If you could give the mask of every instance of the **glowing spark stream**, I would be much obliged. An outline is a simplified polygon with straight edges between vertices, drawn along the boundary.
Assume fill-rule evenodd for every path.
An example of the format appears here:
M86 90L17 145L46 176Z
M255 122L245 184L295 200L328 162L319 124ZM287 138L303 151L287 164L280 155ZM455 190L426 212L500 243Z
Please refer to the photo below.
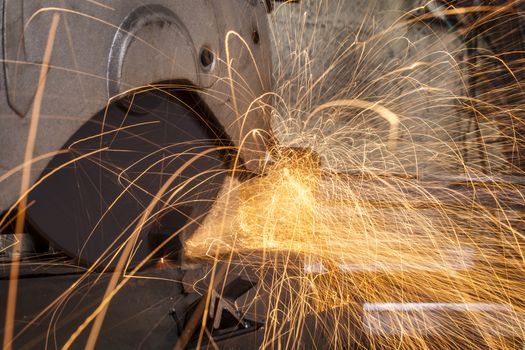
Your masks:
M435 11L418 1L411 3L392 1L384 24L376 0L360 11L352 32L340 34L334 13L342 11L342 1L333 9L326 2L304 1L296 5L280 5L272 15L274 26L291 26L274 34L278 50L274 92L254 97L245 78L232 65L239 52L230 52L234 46L248 51L248 62L256 67L253 80L262 84L264 70L256 62L247 39L230 30L225 37L226 57L216 61L227 74L224 91L205 91L212 100L230 96L229 106L244 131L250 113L270 110L277 145L270 144L262 175L240 181L241 165L237 155L214 208L194 235L184 243L185 263L198 262L207 267L198 281L188 287L204 294L175 347L184 348L193 338L197 346L216 345L207 316L215 311L211 296L223 294L228 276L241 270L258 281L257 287L238 306L239 314L265 319L260 348L305 348L311 342L335 349L357 347L376 349L518 349L525 343L525 196L524 163L525 129L523 105L524 49L500 47L508 38L502 27L514 20L516 0L497 6L461 6L462 2L447 1ZM188 190L186 181L173 190L170 186L178 175L206 152L189 148L190 160L176 173L167 175L158 193L151 193L151 202L132 224L132 233L122 244L109 244L94 266L43 312L59 316L60 307L105 258L117 262L99 304L80 323L64 344L65 350L77 344L78 338L92 325L86 347L96 347L109 304L131 278L158 278L139 275L139 271L185 228L175 231L133 268L128 267L140 231L160 214L177 205L177 195ZM241 150L249 150L251 139L265 139L269 130L254 130L237 141ZM136 183L125 176L130 167L117 170L119 183L127 190ZM145 168L136 180L159 164L180 155L169 155ZM159 266L170 266L169 256L162 255ZM10 345L12 330L4 337L4 346ZM336 52L324 62L318 60L332 50ZM151 86L141 90L171 88L167 85ZM29 155L19 170L34 162ZM73 144L107 135L103 132ZM102 216L111 215L111 202ZM456 19L455 26L439 22ZM107 25L103 20L75 13ZM123 133L133 126L115 129ZM154 154L165 152L164 145ZM136 162L147 161L149 154Z
M400 20L366 40L354 41L328 70L321 72L319 80L309 78L312 65L305 52L318 43L310 38L301 41L302 32L285 39L297 46L288 68L286 57L279 57L283 75L277 86L277 104L273 112L275 133L284 145L311 147L315 152L272 150L273 163L268 165L263 176L243 183L233 182L223 190L232 204L211 214L201 229L185 246L189 259L207 257L215 261L218 250L220 259L252 269L261 282L256 295L267 302L262 310L252 304L246 305L245 312L264 313L267 318L262 348L301 348L301 337L325 336L331 348L346 348L356 343L367 348L471 348L518 349L525 336L525 295L521 282L525 276L523 248L525 244L523 215L524 197L523 172L510 164L496 142L522 145L523 136L516 128L510 133L501 128L495 116L505 115L517 129L524 124L511 110L516 107L503 103L490 91L492 83L488 60L497 61L496 56L479 54L475 72L463 68L471 59L460 58L466 53L457 36L445 42L425 43L426 38L410 39L398 33L402 28L416 25L434 17L427 14L406 21ZM481 13L480 18L491 18L511 9L510 6L459 7L440 11L442 15ZM382 54L394 41L416 51L391 64L385 63ZM520 74L512 63L502 61L498 65L513 78L504 93L518 94ZM330 94L323 84L334 85L334 75L341 74L341 64L352 72L338 92ZM469 74L477 75L476 87L481 93L471 96L465 91ZM455 117L473 114L480 120L474 131ZM387 134L384 127L369 110L388 122ZM504 179L509 169L517 176ZM217 220L224 229L217 233ZM460 45L449 51L442 47ZM313 11L326 11L321 5Z

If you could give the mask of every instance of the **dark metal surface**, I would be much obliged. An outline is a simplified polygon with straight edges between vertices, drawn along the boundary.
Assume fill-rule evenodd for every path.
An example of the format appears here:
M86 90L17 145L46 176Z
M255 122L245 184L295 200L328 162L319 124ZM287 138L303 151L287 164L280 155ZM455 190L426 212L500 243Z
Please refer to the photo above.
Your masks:
M207 331L201 340L205 344L211 341L216 342L232 339L236 339L249 333L257 332L264 324L243 315L243 309L237 305L235 301L250 290L256 286L255 282L246 279L238 275L225 285L223 292L219 293L213 288L209 300L209 305L208 314L204 316L205 306L208 298L207 294L201 295L194 293L190 293L186 294L178 300L171 312L171 314L177 326L178 334L181 338L186 336L187 340L183 346L179 342L176 346L184 348L186 345L191 348L195 348L199 342L199 334L198 330L203 318L206 318L206 327ZM199 320L198 324L191 325L193 319ZM250 344L250 347L255 347L257 342Z
M184 276L193 273L173 261L165 260L140 271L129 280L111 301L96 345L96 349L171 349L175 347L188 320L196 311L196 305L205 305L206 296L193 289L188 290L184 286ZM54 349L61 348L82 323L91 315L100 304L111 273L90 273L83 269L72 266L70 260L57 255L38 261L24 260L19 282L18 303L15 320L15 339L12 348L19 349L49 348ZM246 349L257 348L263 340L263 321L244 314L244 305L237 305L234 301L254 288L255 283L235 271L222 296L214 290L202 344L202 348L213 348L212 344L222 349ZM8 265L3 265L0 259L0 310L5 308L9 271ZM70 348L80 349L85 346L89 332L83 332ZM196 349L200 327L197 327L186 348ZM199 279L205 280L209 270L198 272ZM4 318L0 318L0 338L4 330ZM200 310L199 321L204 316ZM206 289L207 281L201 287ZM38 298L34 296L38 289Z
M157 245L165 240L192 233L208 211L221 187L227 171L224 152L210 149L218 147L220 137L207 124L211 123L208 116L191 111L171 95L175 91L153 91L135 94L133 111L137 110L143 113L128 112L115 103L99 113L74 134L66 145L68 152L57 156L51 161L41 183L29 194L32 204L28 210L28 217L37 230L57 246L80 263L91 265L99 259L102 266L114 266L116 259L110 261L136 228L145 209L152 201L159 202L136 239L131 265L144 259ZM169 189L158 199L156 194L167 180L185 166L195 156L204 152L209 152L195 160L175 178ZM79 160L75 159L95 151L95 153ZM66 163L71 161L70 165L60 168Z
M42 349L46 347L52 349L61 348L67 340L101 302L110 274L93 274L80 280L81 275L77 269L64 267L39 268L43 274L36 271L19 280L18 303L15 320L15 337L12 349ZM104 321L104 325L97 342L97 349L135 349L172 348L176 341L177 335L175 324L169 313L175 301L180 295L182 288L180 284L172 281L180 279L181 270L177 269L154 269L143 272L150 277L161 277L167 280L132 278L112 300ZM0 310L5 310L8 280L0 275ZM84 348L89 332L85 332L73 344L72 349ZM5 318L0 317L0 336L3 336ZM75 283L77 288L68 291Z

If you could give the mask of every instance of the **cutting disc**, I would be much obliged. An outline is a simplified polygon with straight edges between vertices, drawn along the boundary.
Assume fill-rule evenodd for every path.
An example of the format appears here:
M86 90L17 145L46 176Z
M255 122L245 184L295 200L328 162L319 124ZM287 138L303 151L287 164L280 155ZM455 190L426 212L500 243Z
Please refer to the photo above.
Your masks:
M73 135L65 146L66 152L55 157L43 174L41 183L31 192L29 199L28 218L38 231L56 246L84 265L115 266L126 240L133 239L133 248L129 260L131 266L146 258L158 245L167 240L172 243L179 237L190 235L197 227L211 207L224 182L227 171L225 153L218 148L224 139L210 116L191 99L180 100L180 95L172 95L176 92L156 90L137 94L131 99L127 97L125 105L132 101L132 106L123 108L123 104L114 103L96 115ZM173 244L166 244L160 252L166 253ZM147 215L143 215L148 205L153 210ZM170 183L166 190L159 192L164 185ZM145 224L138 226L142 219Z

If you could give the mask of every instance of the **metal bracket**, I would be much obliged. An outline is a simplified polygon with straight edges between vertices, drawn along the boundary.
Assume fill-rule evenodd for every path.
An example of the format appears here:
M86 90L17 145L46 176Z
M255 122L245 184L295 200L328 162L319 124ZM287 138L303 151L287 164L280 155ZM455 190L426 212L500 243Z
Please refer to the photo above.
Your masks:
M236 337L257 330L263 326L261 322L247 318L236 303L236 300L250 290L255 286L255 282L239 276L227 284L221 293L217 292L215 289L211 291L210 301L206 322L209 333L215 342ZM176 306L172 309L171 314L178 327L179 335L181 335L189 319L194 313L198 309L198 305L206 299L207 295L202 295L188 294L178 301ZM196 336L199 332L194 332L190 345L196 340Z

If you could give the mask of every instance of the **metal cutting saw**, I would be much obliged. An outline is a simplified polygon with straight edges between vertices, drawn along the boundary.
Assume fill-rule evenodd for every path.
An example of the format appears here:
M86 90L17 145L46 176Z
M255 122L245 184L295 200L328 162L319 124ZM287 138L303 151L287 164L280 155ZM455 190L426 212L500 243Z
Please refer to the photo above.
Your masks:
M4 212L0 247L2 262L0 310L5 310L12 257L25 260L19 271L13 347L62 346L65 340L101 300L103 288L95 288L95 283L105 283L107 274L117 267L119 255L129 239L133 240L126 266L132 267L140 263L154 264L156 258L177 254L184 242L207 216L228 174L244 178L259 171L260 162L272 140L265 95L271 88L271 55L267 17L272 2L253 0L152 0L98 1L84 0L41 0L35 1L1 0L2 68L0 75L0 211ZM111 305L105 322L112 331L101 335L97 345L105 348L172 347L180 335L170 313L173 298L182 292L172 283L159 284L148 280L130 282ZM86 270L94 271L58 309L63 318L56 324L58 337L51 341L45 329L54 316L39 314L71 287ZM24 233L14 231L14 221L21 207L25 211ZM176 268L151 272L164 280L179 278ZM67 256L68 264L56 263L56 254ZM11 246L17 240L22 243L15 253ZM173 232L179 232L176 239L168 242ZM6 328L2 312L1 333ZM83 346L83 337L74 346Z
M263 155L270 136L269 120L262 107L264 93L269 91L271 79L271 57L265 4L254 1L120 1L115 2L73 1L5 1L3 5L2 38L3 42L2 99L0 114L2 118L0 172L7 179L1 183L0 208L6 212L20 198L22 171L10 172L23 164L28 141L33 143L27 213L28 223L40 234L83 265L111 266L110 256L129 235L140 215L172 174L178 174L163 198L158 198L157 219L145 225L137 240L134 261L140 261L153 249L159 238L154 236L169 224L171 229L187 226L183 231L188 236L210 207L235 159L244 172L257 172L257 159ZM49 60L44 67L43 62L52 16L58 16L59 20ZM42 100L35 107L36 93L42 71L47 75ZM39 115L38 128L33 140L29 139L32 115L37 107ZM194 156L201 155L185 167Z

